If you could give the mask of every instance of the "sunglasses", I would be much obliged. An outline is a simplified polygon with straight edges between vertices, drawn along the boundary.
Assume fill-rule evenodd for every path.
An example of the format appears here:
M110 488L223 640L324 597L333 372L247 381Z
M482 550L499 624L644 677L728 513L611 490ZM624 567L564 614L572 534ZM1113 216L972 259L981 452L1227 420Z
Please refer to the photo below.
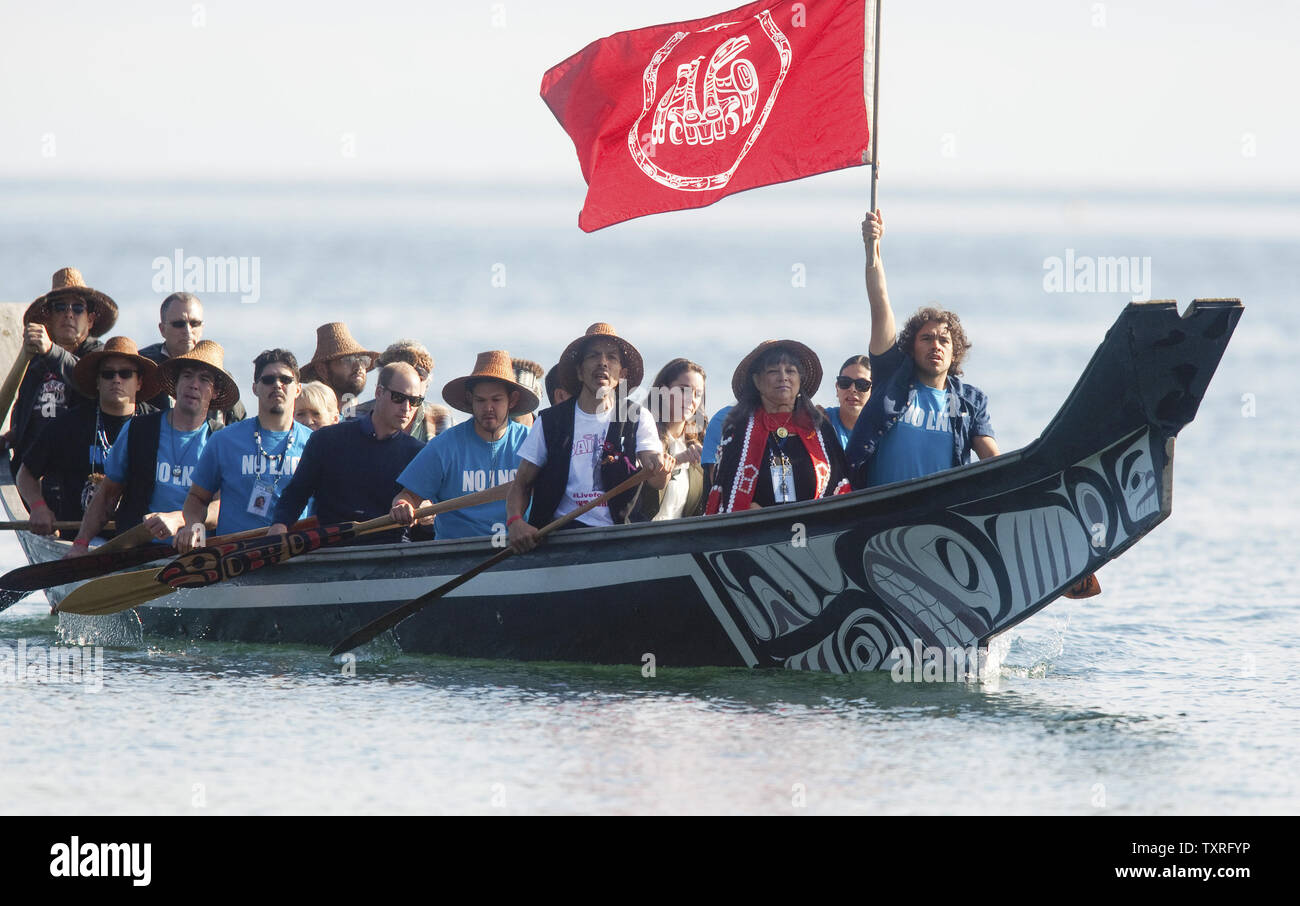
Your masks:
M403 394L379 384L379 389L386 390L390 395L394 403L400 405L404 403L408 403L413 407L418 408L423 404L425 397Z
M858 391L864 393L870 390L872 383L871 379L855 378L851 378L847 376L838 376L836 379L836 387L841 390L846 390L852 387Z
M371 360L369 356L365 355L349 355L333 360L339 363L352 368L368 368Z
M182 329L188 326L190 329L198 329L203 325L203 321L199 319L179 319L168 322L173 329Z
M138 369L124 368L122 369L105 369L101 370L99 375L101 379L108 380L112 380L115 378L126 380L138 374Z
M78 315L85 313L88 310L86 304L79 302L72 303L55 301L57 302L50 303L52 310L56 313L65 313L69 311Z
M268 387L276 385L278 383L283 386L287 386L293 384L296 379L291 375L280 375L264 374L259 379L261 384Z

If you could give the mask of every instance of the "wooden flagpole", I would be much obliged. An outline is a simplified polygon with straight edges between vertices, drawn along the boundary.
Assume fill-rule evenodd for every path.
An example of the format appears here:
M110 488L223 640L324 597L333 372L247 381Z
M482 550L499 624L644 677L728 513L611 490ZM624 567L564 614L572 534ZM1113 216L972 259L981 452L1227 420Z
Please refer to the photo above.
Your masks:
M877 187L879 171L878 152L878 123L880 55L881 41L881 5L884 0L875 0L873 75L871 107L872 122L871 127L871 164L872 168L871 179L870 210L875 213L877 206Z

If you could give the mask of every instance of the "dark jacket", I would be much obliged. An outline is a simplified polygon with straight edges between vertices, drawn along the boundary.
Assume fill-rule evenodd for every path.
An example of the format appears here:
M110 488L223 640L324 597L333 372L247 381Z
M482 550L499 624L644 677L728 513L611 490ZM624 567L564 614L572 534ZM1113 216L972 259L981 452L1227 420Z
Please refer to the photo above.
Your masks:
M555 511L564 497L571 465L577 396L540 412L546 444L547 458L534 483L532 501L528 521L538 529L555 520ZM625 480L637 469L636 438L640 409L635 403L627 402L628 421L611 420L600 465L599 487L609 491ZM608 500L611 519L615 524L628 523L642 485L641 484Z
M45 426L70 409L89 402L74 390L73 371L80 358L103 347L103 342L89 336L73 353L55 344L46 355L33 358L29 363L18 392L12 414L10 443L12 467L16 475L21 460Z
M866 487L868 464L885 435L893 428L908 407L916 388L915 362L896 342L885 354L871 356L874 389L850 436L846 452L855 489ZM988 412L988 399L985 393L950 373L947 378L947 390L956 410L949 413L953 436L953 467L969 462L974 436L994 436Z

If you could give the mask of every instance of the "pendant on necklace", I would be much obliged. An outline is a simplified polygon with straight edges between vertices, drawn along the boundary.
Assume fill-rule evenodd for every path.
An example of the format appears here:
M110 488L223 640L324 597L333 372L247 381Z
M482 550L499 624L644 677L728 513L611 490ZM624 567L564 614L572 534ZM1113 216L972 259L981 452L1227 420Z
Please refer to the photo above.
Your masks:
M784 439L789 436L789 432L786 427L782 426L776 430L776 434L779 438Z

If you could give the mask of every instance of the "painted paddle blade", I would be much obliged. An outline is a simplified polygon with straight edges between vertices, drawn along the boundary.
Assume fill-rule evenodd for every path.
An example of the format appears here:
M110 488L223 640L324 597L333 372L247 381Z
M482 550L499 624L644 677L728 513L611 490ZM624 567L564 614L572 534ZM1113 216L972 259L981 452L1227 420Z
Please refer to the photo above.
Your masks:
M434 589L381 616L350 635L335 646L330 653L332 657L357 648L367 643L383 632L396 626L408 617L511 555L513 551L508 547L472 569Z
M159 581L160 569L147 569L139 571L104 577L85 584L68 595L58 606L57 612L83 615L105 615L120 612L174 592L173 588Z
M97 548L82 556L70 559L35 563L12 570L0 578L0 589L10 589L26 593L55 586L97 577L119 570L139 566L154 560L174 557L177 553L174 547L167 545L144 545L134 549L101 553Z
M357 523L340 524L289 532L284 534L230 542L198 549L178 557L161 570L160 581L176 589L202 587L235 578L269 565L276 564L322 547L349 539L357 534Z

